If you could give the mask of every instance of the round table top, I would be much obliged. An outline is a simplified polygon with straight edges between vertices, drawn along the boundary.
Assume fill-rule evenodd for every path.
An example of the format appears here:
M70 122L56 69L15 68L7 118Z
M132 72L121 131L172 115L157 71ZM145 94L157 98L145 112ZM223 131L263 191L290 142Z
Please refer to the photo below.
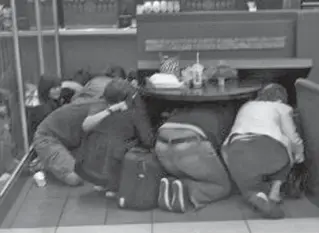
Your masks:
M142 88L142 95L149 96L159 98L166 100L176 101L199 102L225 101L234 100L248 99L253 97L262 87L261 83L255 82L256 83L248 82L242 82L235 85L227 85L223 88L211 84L199 89L182 88L176 89L167 89L147 88L149 87Z

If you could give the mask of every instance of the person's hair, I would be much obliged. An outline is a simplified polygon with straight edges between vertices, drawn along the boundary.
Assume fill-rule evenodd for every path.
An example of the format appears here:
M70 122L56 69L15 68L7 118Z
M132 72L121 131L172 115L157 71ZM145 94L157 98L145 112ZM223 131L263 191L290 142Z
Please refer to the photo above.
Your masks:
M82 69L81 69L77 71L71 79L69 79L69 81L73 81L78 83L82 85L83 86L90 81L93 77L93 76L89 71Z
M126 73L124 69L120 66L113 66L109 67L106 71L105 75L112 78L117 78L126 79Z
M127 76L127 80L131 82L131 81L136 80L137 80L137 75L138 77L137 71L133 70L129 72Z
M41 76L38 85L38 95L40 102L46 103L47 102L51 100L50 96L49 96L51 87L52 88L57 87L61 85L61 82L58 77L52 76Z
M275 83L271 83L262 88L258 93L256 100L261 101L274 101L272 102L280 101L284 103L288 103L288 95L286 90L282 85Z
M114 79L107 85L104 91L103 96L108 103L111 104L115 104L125 100L129 97L130 97L132 92L132 88L129 83L125 80L119 79Z

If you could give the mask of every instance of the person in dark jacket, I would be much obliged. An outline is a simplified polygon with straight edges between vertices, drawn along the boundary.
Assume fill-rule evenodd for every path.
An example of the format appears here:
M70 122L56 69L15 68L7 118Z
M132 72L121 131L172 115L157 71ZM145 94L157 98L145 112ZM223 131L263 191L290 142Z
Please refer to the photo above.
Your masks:
M119 79L115 79L110 82L105 89L104 96L105 101L98 106L92 106L87 117L84 121L82 126L84 131L87 132L87 136L83 139L80 152L82 160L77 167L78 174L88 181L100 187L106 191L115 193L118 190L119 178L121 170L122 161L126 152L136 145L149 149L153 148L153 134L148 117L147 118L145 107L137 91L132 87L128 81ZM108 104L118 104L122 111L114 113L109 111Z
M39 161L45 171L52 173L55 177L64 183L71 186L76 186L82 183L82 180L74 171L76 160L77 150L81 144L81 140L84 135L82 128L83 122L92 106L96 105L100 106L102 100L92 100L84 103L74 104L67 104L57 109L50 114L41 122L36 131L33 142L36 151L38 155ZM107 105L108 112L109 111L115 112L121 110L121 105L114 104L116 105Z
M161 209L176 212L185 212L187 208L187 199L189 199L192 205L197 209L201 208L212 202L219 200L230 194L231 188L231 182L223 162L219 154L219 150L231 127L234 115L233 110L220 106L216 106L212 108L198 107L176 111L159 129L155 149L157 155L159 160L165 169L173 178L163 178L161 181L158 203Z
M40 105L32 107L27 107L26 109L28 125L28 131L29 141L32 141L35 132L38 126L46 116L47 116L56 109L61 106L60 100L61 88L61 84L60 80L56 77L52 76L42 76L39 81L37 90L39 99Z

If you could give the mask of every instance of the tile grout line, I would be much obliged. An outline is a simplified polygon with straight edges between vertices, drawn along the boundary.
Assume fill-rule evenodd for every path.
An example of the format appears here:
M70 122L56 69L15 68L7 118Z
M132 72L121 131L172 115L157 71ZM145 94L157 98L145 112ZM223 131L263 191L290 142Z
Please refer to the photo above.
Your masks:
M252 233L252 231L249 224L247 219L244 219L245 224L249 232L250 233Z
M245 214L245 213L238 203L236 204L238 205L236 205L239 210L240 211L242 216L242 220L243 220L246 226L249 233L252 233L250 226L248 222L248 220Z
M28 179L25 185L29 186L28 187L24 186L28 189L27 190L24 194L24 196L20 201L17 208L14 211L12 219L8 225L9 228L12 228L20 211L28 196L33 186L33 181L32 179ZM8 215L10 215L10 211L2 224L3 225L5 225L8 220L7 219ZM18 203L16 203L12 206L11 210L11 212L13 207L14 209L14 205Z
M65 208L70 197L69 196L69 192L62 207L62 210L58 219L56 226L56 230L55 233L57 230L60 226L59 226L63 215L64 213Z
M109 200L106 200L106 204L105 205L106 207L104 221L104 225L107 225L107 221L109 212L109 210L108 206Z
M151 233L154 233L154 210L152 210L151 213Z

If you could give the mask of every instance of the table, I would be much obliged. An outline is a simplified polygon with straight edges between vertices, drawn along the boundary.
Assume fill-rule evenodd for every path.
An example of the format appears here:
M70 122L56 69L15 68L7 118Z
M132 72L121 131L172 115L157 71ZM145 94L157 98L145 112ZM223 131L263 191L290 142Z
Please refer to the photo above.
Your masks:
M224 105L224 110L228 114L235 115L239 106L247 100L255 97L257 93L262 87L262 82L254 80L255 81L245 81L232 85L228 85L224 88L220 88L216 85L209 84L205 87L200 89L191 89L187 88L173 89L159 89L147 87L141 89L141 93L145 100L147 105L148 113L155 128L162 123L164 119L161 118L161 113L167 111L169 112L175 108L194 107L205 106L210 108L219 105Z
M216 85L208 85L200 89L178 88L180 89L167 89L145 88L141 88L142 95L170 101L196 102L202 103L205 102L226 101L237 100L242 100L249 99L255 96L257 92L261 89L262 85L260 82L242 82L237 85L228 85L227 84L225 88L221 88Z

